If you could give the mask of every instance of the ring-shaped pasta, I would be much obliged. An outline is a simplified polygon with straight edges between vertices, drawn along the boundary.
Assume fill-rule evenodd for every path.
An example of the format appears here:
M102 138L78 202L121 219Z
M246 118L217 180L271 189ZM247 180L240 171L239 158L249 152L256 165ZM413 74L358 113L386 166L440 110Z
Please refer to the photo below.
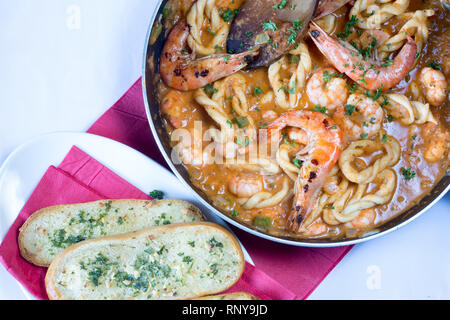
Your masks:
M404 17L409 19L402 27L398 33L394 36L385 41L378 49L378 56L380 60L384 59L392 52L399 50L404 44L407 40L407 36L414 37L417 46L417 50L418 54L420 54L426 43L428 39L429 31L427 24L427 18L434 15L434 11L430 9L428 10L418 10L414 12L409 12L401 15L400 17Z
M312 62L307 45L302 41L295 50L288 52L292 56L298 57L298 61L296 69L289 78L281 78L281 71L288 70L290 67L289 59L285 56L272 64L271 65L268 70L268 77L274 92L276 105L286 110L297 107L298 101L298 95L305 87L307 78L312 69Z
M278 164L289 177L291 180L295 181L297 178L299 171L300 173L300 168L294 165L291 160L291 154L295 151L294 148L287 144L281 144L277 151L276 158Z
M409 6L410 0L395 0L397 1L389 0L357 0L352 8L350 12L350 17L356 16L358 21L357 26L363 29L380 29L381 24L387 21L394 16L397 16L405 12Z
M401 94L394 93L385 95L387 99L388 103L385 108L393 114L397 115L396 119L405 125L416 124L422 124L426 122L432 122L438 124L432 113L429 104L425 104L418 101L410 101L406 96ZM401 111L400 108L404 108Z
M240 74L235 74L214 83L214 92L210 98L203 89L198 89L195 93L195 100L205 109L208 114L220 127L222 131L229 133L228 135L229 139L234 139L234 136L238 129L240 130L240 134L248 138L252 142L257 141L257 130L253 119L249 114L249 103L245 92L247 84L245 78ZM231 95L231 106L234 113L238 116L244 118L248 122L245 126L237 124L233 119L226 111L226 102ZM242 152L248 148L244 146Z
M238 199L238 203L239 202L243 208L248 209L272 207L279 204L281 202L287 197L291 195L292 191L290 187L289 180L286 176L283 180L283 184L282 189L278 192L274 194L267 192L260 192L256 194L249 198L242 198Z
M367 189L367 185L359 185L358 188L357 194L347 203L342 211L335 210L334 215L339 222L343 223L351 221L357 217L362 210L372 208L378 205L384 204L390 201L396 189L396 175L394 171L390 169L386 169L379 173L376 179L380 181L378 190L375 193L362 196L358 195L358 193L363 193Z
M339 160L339 166L343 174L350 181L359 184L367 184L374 180L378 174L386 168L392 166L397 163L400 157L401 149L400 145L395 138L387 135L385 143L378 143L371 140L361 140L353 142L342 153ZM378 159L371 165L361 171L359 171L354 167L352 163L355 159L363 154L365 149L379 149L379 144L387 152L384 156Z
M216 5L216 0L197 0L192 6L186 18L190 28L190 32L187 40L191 49L197 54L205 56L213 54L217 51L217 46L224 47L230 28L229 24L222 19L219 13L219 10ZM207 43L203 43L202 38L202 28L205 23L205 19L209 25L208 31L213 35L213 39Z

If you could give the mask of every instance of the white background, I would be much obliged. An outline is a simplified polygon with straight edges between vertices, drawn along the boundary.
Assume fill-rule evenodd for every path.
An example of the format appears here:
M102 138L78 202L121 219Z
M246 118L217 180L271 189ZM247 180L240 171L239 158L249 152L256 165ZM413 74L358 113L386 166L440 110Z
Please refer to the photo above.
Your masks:
M84 131L140 77L145 38L148 25L157 1L151 0L0 0L0 163L20 144L37 135L58 131ZM432 209L405 227L384 237L356 246L321 284L309 298L316 299L450 299L450 196L448 195ZM9 297L0 295L1 300ZM7 286L9 282L0 285Z

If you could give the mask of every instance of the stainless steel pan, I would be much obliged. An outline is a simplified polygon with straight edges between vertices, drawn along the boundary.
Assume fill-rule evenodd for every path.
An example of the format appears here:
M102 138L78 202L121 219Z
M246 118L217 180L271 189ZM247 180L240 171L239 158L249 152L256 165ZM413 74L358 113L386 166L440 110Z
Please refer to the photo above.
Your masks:
M379 237L390 232L394 231L410 222L422 214L446 194L450 187L450 175L443 177L430 193L423 198L420 202L410 209L377 228L378 232L362 237L342 240L318 239L299 239L288 237L276 237L263 232L250 225L241 222L230 216L219 208L214 206L205 194L194 186L190 181L188 173L182 165L174 164L171 158L171 149L169 136L165 130L161 116L159 103L157 100L157 87L159 59L167 32L159 22L164 8L168 0L159 0L156 11L150 23L145 44L145 49L143 65L143 75L142 79L144 100L146 105L146 109L149 122L152 132L162 154L170 167L182 183L194 193L205 206L209 208L212 212L231 224L254 235L277 242L297 246L322 247L327 247L348 245L358 243Z

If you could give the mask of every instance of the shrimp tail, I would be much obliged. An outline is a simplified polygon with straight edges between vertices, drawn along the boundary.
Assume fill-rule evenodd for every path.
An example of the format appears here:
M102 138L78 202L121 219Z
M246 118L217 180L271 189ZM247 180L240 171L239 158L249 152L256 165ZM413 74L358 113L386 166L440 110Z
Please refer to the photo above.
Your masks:
M417 46L414 40L409 36L407 36L407 41L395 58L390 66L381 66L377 61L365 60L360 56L356 50L351 50L334 39L330 36L315 23L311 22L309 35L318 48L335 68L344 73L350 78L366 89L371 90L381 89L382 91L386 91L395 86L403 79L404 79L414 65L417 51Z
M164 45L160 60L160 71L161 77L167 86L182 91L189 91L198 89L203 87L210 83L235 73L246 67L247 65L259 52L258 48L238 54L226 55L228 54L217 54L197 59L194 52L190 53L187 47L187 41L191 27L185 21L180 21L172 29Z

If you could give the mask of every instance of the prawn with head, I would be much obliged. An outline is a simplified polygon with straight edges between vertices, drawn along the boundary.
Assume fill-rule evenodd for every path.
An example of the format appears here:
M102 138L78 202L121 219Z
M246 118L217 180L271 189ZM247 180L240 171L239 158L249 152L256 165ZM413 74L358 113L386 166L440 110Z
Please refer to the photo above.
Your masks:
M201 58L196 58L195 54L188 49L187 40L189 35L190 27L186 22L180 21L172 29L164 45L161 56L160 65L160 72L162 79L169 87L182 91L186 91L195 90L203 87L210 83L235 73L247 66L247 63L258 54L258 48L238 54L217 54L208 56Z
M407 35L407 42L400 51L389 66L385 66L375 61L369 59L365 60L358 51L350 49L349 46L345 46L335 39L330 36L312 21L310 28L309 34L311 38L322 53L335 68L346 75L361 86L369 90L380 90L385 91L395 86L402 80L403 80L413 67L416 58L417 46L413 39Z
M306 147L300 151L301 155L297 155L297 164L301 167L294 186L294 196L293 205L287 223L289 229L294 232L300 232L303 223L312 210L319 195L321 189L327 176L338 160L341 152L342 142L342 133L333 120L327 116L319 112L304 110L292 110L285 113L266 127L269 140L273 143L278 143L281 131L287 127L292 127L302 129L306 134L299 139L306 143Z

